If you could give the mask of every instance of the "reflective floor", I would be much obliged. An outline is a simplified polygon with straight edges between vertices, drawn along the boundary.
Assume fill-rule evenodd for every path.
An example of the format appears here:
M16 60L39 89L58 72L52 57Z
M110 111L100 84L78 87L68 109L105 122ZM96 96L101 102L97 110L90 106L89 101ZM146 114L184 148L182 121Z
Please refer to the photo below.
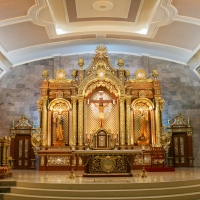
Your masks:
M82 171L75 171L76 178L74 179L70 179L70 171L44 171L22 170L13 170L13 177L8 178L3 180L3 181L12 180L25 182L29 182L52 183L67 183L76 184L93 183L91 184L100 183L142 183L165 182L170 182L187 180L200 179L200 168L176 168L175 172L147 172L148 177L144 178L141 178L140 175L142 171L140 170L134 170L132 171L133 177L89 177L82 177L83 173Z

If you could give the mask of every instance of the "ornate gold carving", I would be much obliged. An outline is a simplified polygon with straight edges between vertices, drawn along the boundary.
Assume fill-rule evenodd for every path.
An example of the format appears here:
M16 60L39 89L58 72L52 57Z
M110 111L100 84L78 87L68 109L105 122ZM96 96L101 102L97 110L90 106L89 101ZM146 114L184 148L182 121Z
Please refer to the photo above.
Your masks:
M42 75L45 81L46 81L49 75L48 70L43 70L43 71Z
M108 57L107 54L108 50L107 49L104 45L100 44L96 49L95 51L96 53L95 57L97 58L104 59L102 58L107 58Z
M192 132L192 131L188 132L187 131L187 136L190 136L191 137L193 133Z
M157 78L159 75L157 69L155 69L154 71L153 69L152 75L154 78L154 80L157 80Z
M160 98L160 111L163 112L164 111L164 107L165 101L163 98Z
M57 98L53 100L49 103L48 108L49 110L54 111L59 111L61 109L62 111L66 110L66 111L70 110L72 106L71 107L71 103L67 100L62 98Z
M70 166L70 156L48 156L47 161L47 165L50 166Z
M163 126L161 132L160 138L160 142L164 149L164 151L165 149L167 153L170 146L172 134L165 131L165 126Z
M160 137L161 127L161 123L160 108L160 101L161 97L157 97L155 98L156 104L156 146L160 147L158 146L160 146Z
M181 113L179 113L173 118L174 120L174 122L170 125L173 126L186 127L187 125L184 121L184 115L183 117Z
M22 144L22 140L23 139L19 140L19 158L23 157L22 156L22 148L23 142Z
M77 70L72 70L71 75L74 81L76 79L77 75Z
M72 145L75 146L76 144L77 127L77 98L75 97L70 98L72 99L72 121L73 119L72 124Z
M89 159L89 172L92 173L104 173L102 172L111 173L120 173L127 172L127 156L121 155L115 156L105 155L101 155L93 156L91 155Z
M125 75L127 82L129 79L130 75L130 71L129 70L125 70Z
M28 158L28 154L29 150L28 140L26 138L25 140L25 147L24 152L25 150L24 154L25 152L25 158Z
M138 103L146 104L147 105L149 110L150 110L154 109L154 105L152 101L146 98L139 98L135 100L134 100L131 105L135 111L136 110L138 109Z
M38 150L40 149L41 141L41 129L42 128L38 127L36 128L36 132L32 134L31 141L31 143L33 147L32 147L34 151L35 154L37 155Z
M185 155L184 149L185 147L184 146L184 142L183 137L180 137L180 155L183 156Z
M42 156L40 158L40 166L45 166L45 158L46 157Z
M0 147L2 151L2 153L0 152L2 156L2 164L3 166L8 165L8 148L10 144L11 139L9 138L11 137L3 136L5 137L0 137Z
M131 98L132 97L128 96L126 98L126 132L127 136L126 134L127 141L127 145L130 146L131 144L131 112L130 114L131 106Z
M42 147L45 147L47 142L46 140L47 136L47 105L48 97L42 97L42 130L41 139L41 143Z
M178 137L174 137L174 148L175 156L178 156Z
M118 78L111 73L110 74L107 70L107 74L106 72L105 77L102 81L102 79L98 79L96 74L92 74L85 78L81 83L78 89L78 93L79 95L83 95L85 96L86 91L88 88L96 83L96 87L94 86L95 87L90 89L92 89L91 92L98 86L98 87L102 85L104 88L109 82L112 86L112 88L117 90L118 97L121 94L125 94L125 90L124 85L120 82ZM103 81L105 82L102 82Z
M153 80L151 78L147 79L146 76L146 72L142 69L138 69L135 73L135 79L130 79L130 82L137 82L135 83L140 82L153 82Z
M124 107L125 97L121 96L119 100L120 100L120 146L124 146L125 144L125 112Z
M108 156L104 157L102 160L101 158L100 165L102 170L108 173L112 172L116 167L116 162L114 158L110 156Z
M55 78L57 79L49 79L49 82L52 83L71 83L72 81L72 79L66 79L66 75L67 75L65 71L63 70L57 70L55 74Z
M118 65L120 68L118 69L122 69L122 68L124 64L124 62L122 58L119 58L118 61Z
M37 100L38 110L40 113L42 109L42 98L40 98Z
M29 118L27 118L23 113L19 119L19 120L18 124L14 127L16 128L25 129L33 127L29 124Z
M80 70L84 70L82 68L84 64L84 59L83 58L79 58L78 60L78 64L80 67L79 71Z
M83 104L84 98L81 96L79 96L78 99L78 144L79 146L83 146L84 142L82 141L84 141L83 128Z

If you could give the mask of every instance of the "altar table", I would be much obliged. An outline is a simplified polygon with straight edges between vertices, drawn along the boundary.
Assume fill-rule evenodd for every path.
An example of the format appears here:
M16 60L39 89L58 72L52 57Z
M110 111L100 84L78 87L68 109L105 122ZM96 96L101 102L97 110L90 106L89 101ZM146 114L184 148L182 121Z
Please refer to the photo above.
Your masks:
M105 177L118 176L124 177L127 176L133 176L131 172L131 166L136 155L140 155L144 152L141 150L77 150L73 152L74 155L82 157L84 163L83 163L85 167L85 172L82 176L89 177L93 177L100 176L98 177L107 176Z

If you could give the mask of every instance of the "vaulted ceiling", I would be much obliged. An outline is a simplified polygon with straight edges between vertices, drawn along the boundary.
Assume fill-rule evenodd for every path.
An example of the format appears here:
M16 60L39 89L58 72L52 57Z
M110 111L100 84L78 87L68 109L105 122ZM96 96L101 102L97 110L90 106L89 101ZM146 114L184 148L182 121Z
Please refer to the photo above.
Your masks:
M80 53L93 53L97 45L102 44L106 45L109 51L115 53L122 53L140 55L145 55L186 64L200 77L200 0L116 0L0 0L0 77L12 67L36 60L62 55L68 55Z

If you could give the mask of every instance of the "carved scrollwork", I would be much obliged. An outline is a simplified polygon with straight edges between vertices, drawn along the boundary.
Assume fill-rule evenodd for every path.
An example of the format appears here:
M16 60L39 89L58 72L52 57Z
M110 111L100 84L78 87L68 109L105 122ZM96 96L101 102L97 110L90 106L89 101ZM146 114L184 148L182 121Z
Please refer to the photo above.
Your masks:
M40 149L41 141L41 129L42 128L38 127L36 128L36 132L32 134L31 139L31 143L33 147L32 147L34 151L35 155L37 155L37 153Z
M165 101L163 98L160 98L160 111L163 112L164 111L164 107Z
M170 147L171 139L172 134L165 131L165 126L162 126L161 129L160 142L163 147L166 151L167 153L169 148Z
M38 110L40 113L42 109L42 98L40 98L37 100Z
M57 70L55 75L56 79L51 79L53 78L49 79L50 84L51 83L71 83L72 81L72 79L66 79L66 75L67 75L65 71L63 70Z
M135 73L135 79L130 79L130 82L136 82L134 83L145 82L153 82L153 80L151 78L147 79L146 76L146 72L142 69L138 69Z

